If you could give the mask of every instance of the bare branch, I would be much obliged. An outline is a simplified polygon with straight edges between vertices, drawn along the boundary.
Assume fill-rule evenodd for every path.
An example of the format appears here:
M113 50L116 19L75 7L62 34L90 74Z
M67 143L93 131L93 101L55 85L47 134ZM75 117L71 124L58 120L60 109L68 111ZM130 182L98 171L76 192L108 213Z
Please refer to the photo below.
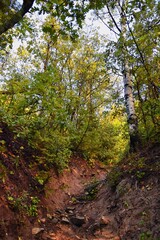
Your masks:
M118 33L111 28L110 29L109 25L105 22L104 21L100 15L98 13L97 15L98 17L102 22L109 30L113 32L117 35L120 35Z
M111 18L115 26L119 32L120 34L121 32L121 30L117 24L109 8L108 4L106 4L106 5L109 15Z

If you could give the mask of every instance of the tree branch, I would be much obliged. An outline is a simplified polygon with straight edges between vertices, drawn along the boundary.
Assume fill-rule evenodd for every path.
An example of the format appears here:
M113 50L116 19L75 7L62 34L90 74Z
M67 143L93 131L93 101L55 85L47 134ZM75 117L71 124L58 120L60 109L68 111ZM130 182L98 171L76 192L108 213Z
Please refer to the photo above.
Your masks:
M23 16L30 10L35 0L23 0L23 4L20 10L15 13L9 13L9 14L4 21L0 26L0 35L1 35L5 32L10 29L21 20L22 20Z
M111 28L109 26L102 18L98 13L97 15L98 17L102 22L109 30L113 32L117 35L120 35L118 33Z
M112 20L115 26L120 33L121 33L121 30L117 24L117 23L114 18L109 8L108 4L106 4L106 5L108 12L108 13Z

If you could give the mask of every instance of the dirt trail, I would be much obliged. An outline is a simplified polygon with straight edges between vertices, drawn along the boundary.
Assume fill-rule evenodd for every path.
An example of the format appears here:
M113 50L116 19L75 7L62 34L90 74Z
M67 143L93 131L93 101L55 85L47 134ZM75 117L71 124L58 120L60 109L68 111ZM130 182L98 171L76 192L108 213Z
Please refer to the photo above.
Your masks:
M45 240L50 239L59 240L92 239L112 239L117 240L119 239L110 227L104 231L104 226L110 225L111 219L109 219L105 216L102 215L99 219L100 223L96 222L92 218L91 213L94 209L87 214L83 213L82 211L87 205L92 208L92 205L95 199L98 192L102 187L105 181L107 173L106 167L99 163L96 163L92 166L87 165L86 161L85 161L80 158L74 158L71 162L69 168L71 170L66 171L58 177L53 173L50 180L46 186L44 200L42 198L43 206L47 206L47 213L46 208L42 209L43 214L41 216L39 223L35 223L35 225L32 230L33 232L39 229L39 233L34 235L34 239L43 239ZM99 209L100 213L102 211Z
M106 180L107 170L103 165L99 163L95 163L92 167L87 165L85 161L79 158L75 158L70 164L70 170L65 172L57 178L53 172L51 178L45 189L45 196L43 200L43 206L47 206L47 212L45 212L46 208L42 209L43 214L42 215L39 222L35 224L34 229L33 227L32 232L39 232L34 235L34 239L39 239L46 240L50 239L57 240L63 240L90 239L92 240L97 239L101 240L105 239L116 240L120 239L116 232L115 233L111 222L115 220L107 216L103 208L103 206L97 205L97 209L95 209L94 203L97 197L97 193L102 189L104 185ZM101 212L104 211L104 214Z
M15 170L11 155L3 155L3 162L7 169L5 181L1 181L0 190L0 240L77 240L75 239L87 240L160 240L160 176L155 174L148 175L144 181L139 181L135 180L134 175L128 175L119 180L114 189L111 186L107 179L109 168L104 166L100 162L95 162L92 166L87 164L86 161L78 157L72 158L68 169L58 176L54 171L50 171L50 178L43 191L38 192L34 190L35 184L34 178L36 175L36 170L31 170L27 168L27 162L23 161L19 162L18 170ZM40 199L37 217L30 217L20 211L19 204L25 200L24 191L31 193L28 197L36 195ZM158 165L160 158L160 149L154 154ZM8 198L14 196L14 208L9 203ZM30 202L23 202L29 204Z
M46 193L48 197L44 198L44 203L47 207L47 214L42 215L37 227L41 229L39 233L33 236L33 239L42 240L74 240L78 239L87 240L132 240L160 240L160 187L160 179L159 175L150 175L143 181L139 181L139 182L130 176L121 179L114 190L107 181L106 177L108 170L97 162L93 167L89 167L83 159L74 159L70 165L71 170L66 172L57 179L53 176L48 184L46 188ZM49 189L55 190L51 194L48 194Z

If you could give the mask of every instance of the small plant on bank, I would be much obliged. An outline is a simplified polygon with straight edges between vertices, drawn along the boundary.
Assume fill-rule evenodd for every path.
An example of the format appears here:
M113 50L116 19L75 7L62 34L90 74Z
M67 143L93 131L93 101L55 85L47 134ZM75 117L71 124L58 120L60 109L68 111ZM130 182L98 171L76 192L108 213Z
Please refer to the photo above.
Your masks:
M109 173L108 178L109 185L112 186L110 187L114 189L117 185L119 182L121 178L122 174L121 170L117 167L116 167Z
M137 170L136 172L136 176L138 180L140 180L145 176L145 172L143 171Z
M31 201L29 206L27 206L27 212L29 216L33 216L33 217L38 215L38 204L40 200L39 201L38 197L30 197L30 199Z
M4 144L6 144L5 140L1 139L3 140L0 140L0 152L5 152L6 150L6 145ZM0 132L1 134L1 130L0 128Z
M139 239L140 240L152 240L153 239L150 232L144 232L140 234ZM158 240L158 239L157 238L157 240Z
M44 186L47 181L48 181L49 177L49 173L45 171L41 170L43 171L38 172L35 177L35 179L40 185Z
M40 200L35 196L30 196L28 192L24 191L21 196L16 197L12 195L14 194L8 193L7 198L9 205L14 211L22 212L26 212L28 216L37 216L38 212L38 204Z
M6 174L6 170L5 166L1 163L0 164L0 182L3 181L1 182L5 183Z

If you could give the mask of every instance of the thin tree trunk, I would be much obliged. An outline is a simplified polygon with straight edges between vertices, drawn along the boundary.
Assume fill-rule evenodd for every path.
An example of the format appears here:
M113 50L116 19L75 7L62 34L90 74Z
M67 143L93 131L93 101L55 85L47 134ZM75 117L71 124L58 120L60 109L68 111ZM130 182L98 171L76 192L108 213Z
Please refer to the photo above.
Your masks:
M121 17L121 31L122 45L123 65L122 69L124 88L124 95L126 108L128 120L129 129L130 141L130 150L133 151L135 150L137 145L138 145L139 140L138 133L138 123L136 114L135 110L133 93L132 84L132 78L129 67L128 57L126 45L127 31L127 27L126 14L125 9L126 11L126 6L127 2L124 0L123 3Z
M133 151L135 150L137 145L138 145L139 140L138 133L138 123L136 114L134 104L134 100L132 88L132 84L130 72L128 66L128 65L125 61L123 71L124 92L124 95L126 108L128 120L129 130L130 139L130 143L131 151Z
M148 141L149 139L149 130L148 132L149 128L148 130L147 125L146 115L143 108L143 100L140 93L140 86L139 82L136 77L135 75L134 77L136 81L136 85L138 96L140 110L142 115L142 119L145 129L146 133L146 137Z

